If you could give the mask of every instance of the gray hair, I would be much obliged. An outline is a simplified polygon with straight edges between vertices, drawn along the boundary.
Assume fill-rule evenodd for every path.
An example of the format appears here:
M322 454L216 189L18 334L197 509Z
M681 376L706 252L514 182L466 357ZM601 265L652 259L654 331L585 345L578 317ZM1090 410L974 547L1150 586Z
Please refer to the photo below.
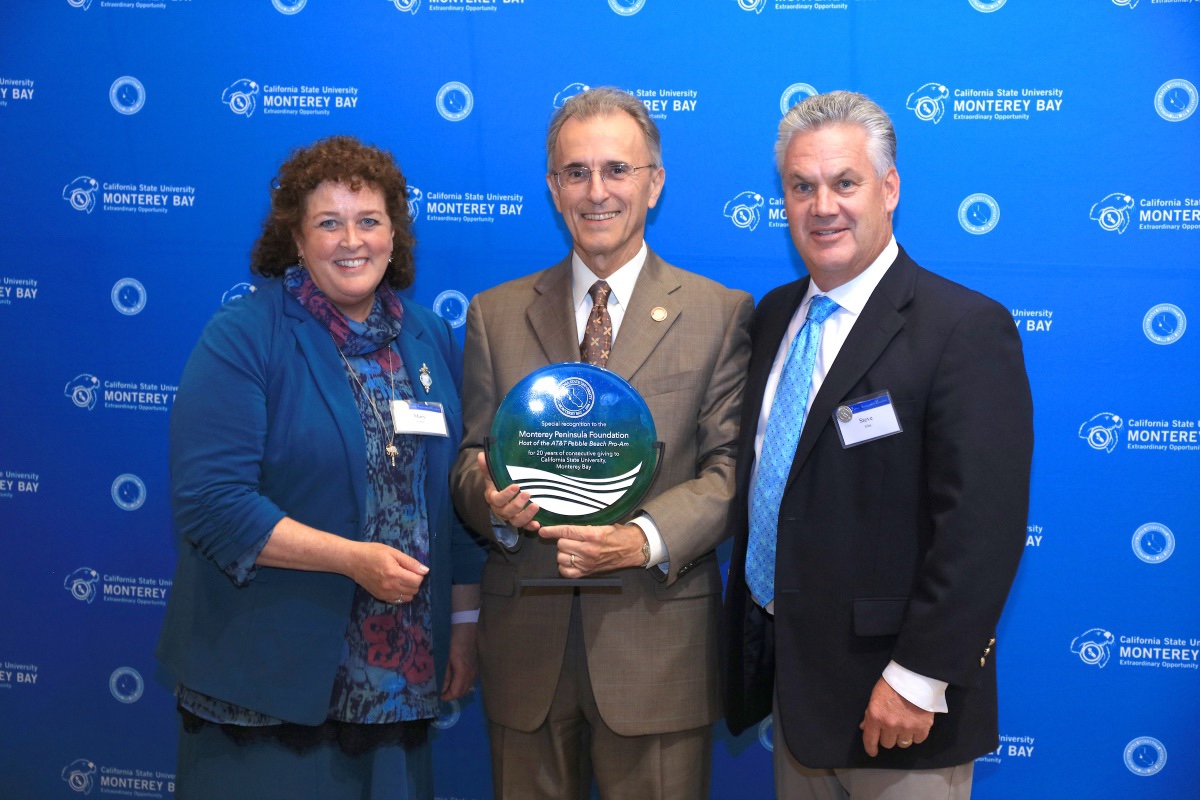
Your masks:
M590 89L570 98L556 111L549 124L546 140L547 166L548 172L554 172L554 159L557 140L562 127L568 119L584 120L611 115L620 112L628 114L637 124L642 132L654 166L662 167L661 139L657 126L650 117L644 104L626 91L607 86Z
M777 168L782 176L784 169L784 161L789 144L796 134L841 124L856 125L867 133L867 152L878 177L882 177L895 163L897 145L895 131L890 119L881 107L864 95L846 91L834 91L808 97L790 109L780 123L775 149Z

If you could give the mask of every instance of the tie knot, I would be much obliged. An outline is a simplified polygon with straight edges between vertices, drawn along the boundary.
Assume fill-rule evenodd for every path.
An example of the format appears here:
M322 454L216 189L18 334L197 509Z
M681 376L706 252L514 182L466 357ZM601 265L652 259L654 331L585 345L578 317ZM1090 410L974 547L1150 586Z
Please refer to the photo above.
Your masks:
M823 295L817 295L812 298L806 319L814 321L817 325L821 324L840 307L837 303L828 297Z
M611 290L606 281L598 280L590 287L589 292L595 306L606 306L607 300Z

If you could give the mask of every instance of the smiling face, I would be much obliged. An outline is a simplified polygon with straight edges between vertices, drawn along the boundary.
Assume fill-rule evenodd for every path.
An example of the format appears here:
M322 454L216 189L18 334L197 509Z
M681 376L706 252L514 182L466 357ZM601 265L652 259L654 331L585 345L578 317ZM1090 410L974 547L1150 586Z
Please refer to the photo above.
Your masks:
M663 186L666 172L660 167L639 170L620 182L602 181L598 170L606 164L623 163L635 168L652 163L650 152L642 132L633 117L621 111L585 119L570 118L561 126L555 148L554 171L578 165L593 170L590 183L581 187L560 188L553 173L546 178L557 209L562 214L573 239L575 250L586 265L600 278L606 278L635 255L641 247L648 209L655 206Z
M868 133L854 124L839 124L794 134L787 148L782 173L789 226L793 240L813 280L822 291L828 291L852 280L869 266L889 242L892 234L891 215L899 200L899 176L893 165L881 177L877 175L867 152Z
M295 236L296 246L314 282L338 309L348 317L361 322L369 313L373 303L375 290L384 277L392 251L393 229L382 192L366 183L356 192L345 184L325 181L309 194L300 227Z

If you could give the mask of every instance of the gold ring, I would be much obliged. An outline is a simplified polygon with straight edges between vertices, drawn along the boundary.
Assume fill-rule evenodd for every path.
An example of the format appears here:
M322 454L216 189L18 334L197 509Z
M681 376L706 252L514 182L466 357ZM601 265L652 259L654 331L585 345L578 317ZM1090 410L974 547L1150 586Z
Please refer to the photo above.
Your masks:
M897 745L902 748L907 747L912 745L913 740L910 739L906 740L901 740L897 741Z
M577 568L576 563L576 555L572 553L570 556L570 566L573 568Z

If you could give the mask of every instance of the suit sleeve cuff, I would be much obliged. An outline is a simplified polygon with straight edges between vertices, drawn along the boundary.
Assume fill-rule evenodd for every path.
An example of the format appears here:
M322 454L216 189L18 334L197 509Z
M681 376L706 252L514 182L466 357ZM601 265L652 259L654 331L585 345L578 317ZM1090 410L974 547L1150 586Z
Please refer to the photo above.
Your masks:
M505 521L496 516L491 510L489 514L494 537L501 545L510 550L514 549L518 543L521 535L511 526Z
M924 710L939 713L946 713L948 710L945 698L945 693L948 683L930 678L911 671L892 660L883 672L882 677L896 692L910 702Z

